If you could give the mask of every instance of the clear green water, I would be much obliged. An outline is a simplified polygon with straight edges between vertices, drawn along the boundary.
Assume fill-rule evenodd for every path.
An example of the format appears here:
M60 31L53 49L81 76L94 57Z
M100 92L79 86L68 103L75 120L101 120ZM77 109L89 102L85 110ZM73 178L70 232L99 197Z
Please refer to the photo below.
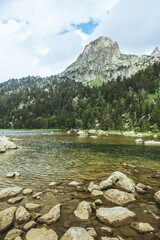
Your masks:
M135 145L135 138L114 135L110 136L100 137L94 139L90 137L79 137L66 134L62 132L55 132L50 135L48 130L41 131L5 131L3 134L11 137L20 148L17 150L13 150L0 155L0 187L5 187L11 184L15 184L16 183L5 178L5 173L12 171L16 171L20 172L22 177L18 180L19 184L23 186L32 185L34 188L39 189L45 188L51 181L66 182L73 180L81 181L86 180L92 180L99 181L106 178L111 173L116 170L127 172L128 170L124 168L123 163L125 162L133 164L139 168L140 173L133 174L133 178L139 178L139 181L144 180L150 182L155 185L158 184L154 176L160 173L160 147L153 146Z
M159 232L159 223L152 217L143 211L148 210L152 210L155 214L160 215L160 211L153 198L153 193L160 189L160 147L139 145L135 145L135 138L114 135L106 136L102 136L95 139L90 137L79 137L60 132L51 133L45 129L40 131L0 131L0 133L11 137L20 148L16 150L8 151L4 154L0 154L0 188L11 186L19 186L32 188L34 192L43 191L42 199L38 200L34 200L31 196L24 198L22 202L16 206L22 205L27 201L38 203L42 205L41 214L45 213L57 203L62 203L62 207L60 220L51 226L57 233L60 238L70 226L94 227L98 234L98 240L107 235L101 232L100 227L106 226L97 220L93 212L92 217L88 222L82 222L75 217L73 213L80 201L85 200L92 202L97 198L91 197L89 193L84 190L79 191L75 188L69 187L67 183L73 180L79 181L84 184L82 189L85 189L90 181L99 182L105 179L113 172L118 170L125 173L137 183L141 182L154 188L154 192L144 195L138 195L136 204L131 204L126 207L135 212L137 216L137 221L148 222ZM156 240L152 234L139 234L128 225L116 228L112 228L114 233L113 236L120 236L127 240ZM6 179L5 174L12 171L18 171L21 175L20 179ZM55 189L49 189L48 184L54 180L61 184ZM103 207L112 207L115 205L109 203L102 197ZM0 205L0 210L11 206L7 203L3 201ZM126 168L123 163L133 164L137 168ZM0 235L0 239L4 239L4 235Z

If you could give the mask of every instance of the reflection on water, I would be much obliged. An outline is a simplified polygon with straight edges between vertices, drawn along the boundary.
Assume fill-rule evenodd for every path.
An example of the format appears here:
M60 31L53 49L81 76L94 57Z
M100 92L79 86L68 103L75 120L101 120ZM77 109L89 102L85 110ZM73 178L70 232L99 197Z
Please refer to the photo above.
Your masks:
M67 182L73 179L78 181L89 180L95 180L99 181L107 176L115 170L126 171L123 166L123 162L131 163L139 167L143 167L143 172L142 169L139 173L135 173L135 180L137 177L148 182L150 182L156 186L157 180L154 176L159 174L160 158L159 160L160 152L160 148L156 146L152 147L141 145L135 145L134 138L119 136L111 136L99 137L95 139L88 137L80 137L68 135L58 131L51 134L50 135L48 130L32 131L9 131L0 131L0 134L11 136L20 147L18 150L10 151L0 155L0 188L12 185L17 185L17 181L9 180L5 178L5 173L12 171L16 171L20 172L22 176L18 181L19 185L26 187L31 186L38 190L39 189L44 189L48 183L52 181Z

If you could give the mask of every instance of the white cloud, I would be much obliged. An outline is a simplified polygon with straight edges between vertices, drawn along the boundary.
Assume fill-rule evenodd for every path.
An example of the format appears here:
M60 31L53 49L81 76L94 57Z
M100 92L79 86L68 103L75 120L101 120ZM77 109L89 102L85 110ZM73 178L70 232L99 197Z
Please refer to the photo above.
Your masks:
M114 41L118 41L120 48L126 52L141 53L149 52L155 46L159 44L160 34L159 28L160 16L159 14L160 4L159 0L95 0L41 0L0 0L0 63L1 67L0 76L0 82L4 81L10 78L16 78L28 75L39 75L43 76L48 75L55 74L63 70L76 59L83 50L84 46L93 40L102 35L111 37ZM99 23L94 32L90 35L83 33L80 29L75 30L72 24L76 24L87 23L91 18Z

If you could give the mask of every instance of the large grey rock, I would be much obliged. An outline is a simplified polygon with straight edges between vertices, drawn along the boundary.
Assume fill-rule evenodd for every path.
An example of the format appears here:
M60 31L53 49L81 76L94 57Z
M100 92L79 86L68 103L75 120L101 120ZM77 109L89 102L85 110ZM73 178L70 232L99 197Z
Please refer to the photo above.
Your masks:
M60 215L60 210L61 204L57 204L59 205L56 205L46 214L42 216L38 219L38 222L43 223L50 224L55 222L59 219Z
M71 227L62 237L60 240L94 240L94 238L88 233L86 229L79 227Z
M16 209L16 207L12 207L8 208L4 210L0 211L0 232L2 232L6 230L12 226L14 220L14 216Z
M3 240L15 240L16 237L21 236L23 235L23 231L19 229L13 229L9 231L5 237L5 239Z
M153 232L154 230L154 229L150 224L141 222L134 222L129 225L140 233L142 233Z
M158 191L154 194L154 198L156 201L156 202L160 204L160 190Z
M108 178L100 183L100 185L99 185L101 190L102 190L115 186L124 190L128 192L134 193L135 191L135 183L124 174L118 171L115 172Z
M12 149L16 149L17 147L17 145L13 143L13 142L9 140L10 139L4 136L0 136L0 149L5 149L3 150Z
M136 200L133 194L128 193L121 191L117 189L107 189L109 190L105 191L104 196L107 200L118 205L121 205L122 206L132 202L136 201Z
M18 224L22 224L23 223L28 222L31 217L31 214L22 206L20 206L17 210L15 215L16 219L16 221Z
M58 237L55 231L51 229L41 228L33 228L29 230L26 235L26 240L58 240Z
M0 200L7 198L15 197L17 195L22 192L22 188L20 187L9 187L11 188L6 188L1 190L0 193Z
M132 222L135 217L136 216L134 212L131 211L126 208L122 207L115 207L111 208L100 208L96 211L96 215L97 217L101 222L115 226L118 226L127 224Z
M91 209L91 205L90 203L86 201L81 201L83 202L80 202L77 208L74 212L75 216L80 219L83 220L88 220L90 216L92 211Z

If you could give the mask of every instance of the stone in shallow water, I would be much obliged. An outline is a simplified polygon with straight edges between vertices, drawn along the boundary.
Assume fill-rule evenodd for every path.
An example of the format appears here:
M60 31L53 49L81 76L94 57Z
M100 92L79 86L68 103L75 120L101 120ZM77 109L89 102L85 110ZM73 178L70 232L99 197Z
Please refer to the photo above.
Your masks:
M118 171L117 171L113 173L112 174L112 175L105 180L100 183L100 185L99 185L101 190L102 190L115 186L124 190L128 192L134 193L135 191L135 183L124 174Z
M33 228L29 230L26 235L26 240L58 240L58 237L55 231L51 229L43 228Z
M9 231L5 237L5 239L3 240L14 240L16 237L21 236L23 235L23 231L19 229L13 229Z
M141 222L134 222L129 225L140 233L145 233L154 231L154 229L150 224Z
M31 222L26 223L23 228L25 230L23 231L27 231L32 228L36 226L38 224L34 221L29 221Z
M99 190L93 190L91 193L91 195L96 197L97 196L102 196L103 194L103 192Z
M62 237L60 240L94 240L94 238L88 233L86 229L79 227L71 227Z
M0 193L0 200L2 200L6 198L14 197L20 193L21 193L22 189L21 187L13 187L9 188L6 188L1 190Z
M4 210L0 211L0 232L3 232L12 226L14 220L14 216L16 209L16 207L11 207L9 208L8 208Z
M58 204L56 205L46 214L42 216L38 219L38 222L42 223L51 224L55 222L59 219L60 215L60 210L61 204Z
M117 189L111 189L107 190L104 194L104 197L109 201L118 205L121 205L122 206L132 202L136 201L136 200L133 194L128 193L121 191Z
M72 181L67 185L71 186L75 186L75 187L80 185L80 183L75 181Z
M116 226L119 226L127 224L132 222L135 217L136 216L134 212L131 211L126 208L122 207L115 207L111 208L100 208L96 211L96 215L97 217L101 222Z
M16 222L19 224L25 223L25 222L29 221L30 217L31 219L31 214L22 206L20 206L17 210L15 215L16 219Z
M26 203L25 206L26 209L30 211L33 211L38 209L42 206L41 205L32 203Z
M10 204L15 204L21 202L23 199L23 197L13 197L15 198L10 198L7 202Z
M23 190L23 195L31 195L33 191L32 189L27 188Z
M92 211L91 208L91 204L89 202L83 201L81 202L80 202L77 208L74 212L75 216L80 219L83 220L88 220L90 216Z
M156 201L156 202L160 204L160 190L158 191L154 194L154 198Z
M87 188L89 192L92 192L94 190L100 190L100 189L99 185L95 184L93 183L95 182L90 182L88 188Z

